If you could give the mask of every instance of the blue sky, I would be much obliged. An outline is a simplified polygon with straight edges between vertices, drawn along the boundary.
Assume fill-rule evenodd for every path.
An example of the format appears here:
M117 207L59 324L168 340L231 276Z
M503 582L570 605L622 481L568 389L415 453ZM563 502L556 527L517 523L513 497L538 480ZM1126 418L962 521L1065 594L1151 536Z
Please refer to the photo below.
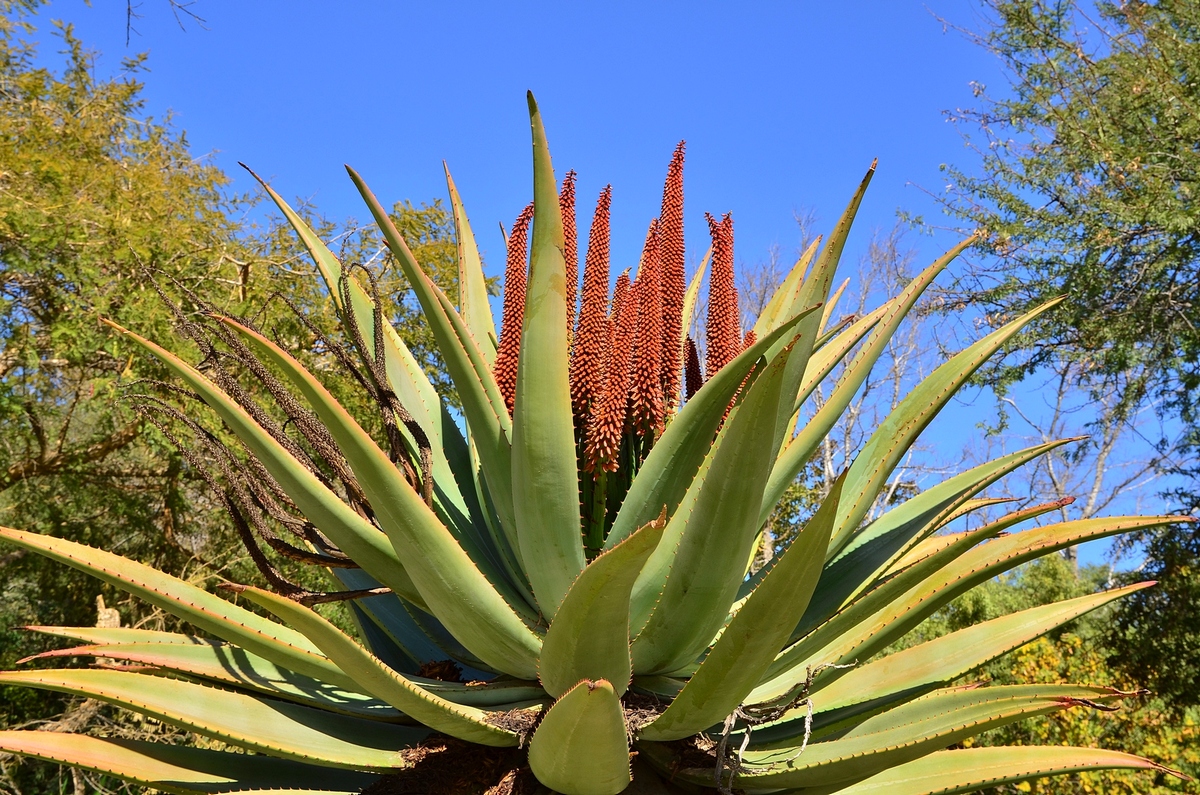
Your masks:
M937 213L917 185L940 191L939 163L967 157L961 139L942 111L972 103L971 81L1003 82L993 58L943 26L934 13L967 27L979 23L974 3L958 0L912 2L614 3L336 3L262 1L238 3L198 0L192 7L206 22L180 29L164 0L142 0L129 48L125 47L125 2L62 0L41 11L73 22L84 41L101 52L100 71L116 68L122 55L148 50L150 73L145 76L149 112L172 110L197 154L215 151L217 162L234 174L239 159L269 178L285 196L308 196L332 217L363 213L341 166L350 162L384 199L428 200L445 194L440 162L447 159L486 249L497 250L496 222L510 223L531 194L525 89L534 90L547 122L556 169L579 171L581 207L590 205L605 182L614 183L614 255L636 260L647 221L656 214L661 182L674 143L687 139L687 219L689 249L702 251L707 241L702 212L734 212L738 260L763 259L772 243L789 252L797 242L793 210L814 207L823 226L831 224L873 157L880 157L879 171L860 216L863 227L891 225L897 208ZM948 239L921 245L931 254ZM236 173L237 185L250 189L250 180Z
M448 161L493 274L502 261L497 221L508 225L532 195L525 90L534 90L546 121L557 172L578 171L582 228L601 187L613 183L614 266L634 266L648 222L657 213L663 176L674 144L687 139L685 229L691 258L709 243L702 213L734 212L738 262L763 261L774 244L788 258L799 240L793 213L811 208L822 231L830 227L874 156L880 163L843 261L851 266L865 248L871 227L891 227L899 209L922 215L935 226L948 223L928 193L945 191L942 163L971 167L973 159L945 112L976 105L973 83L1002 94L1006 83L997 60L941 21L976 30L986 26L972 0L713 3L418 3L197 0L191 7L205 23L183 17L183 31L164 0L142 0L127 48L124 1L58 0L40 12L43 54L55 47L46 19L72 21L84 43L102 53L96 70L111 74L124 56L147 50L146 111L159 117L170 111L198 157L209 152L243 191L255 187L235 164L244 160L285 196L310 199L331 219L366 215L341 165L353 164L385 203L406 198L418 203L446 195L441 160ZM979 432L974 425L995 405L986 396L947 410L928 434L949 458ZM956 241L954 233L910 236L923 266ZM1095 546L1084 557L1095 561L1103 549Z

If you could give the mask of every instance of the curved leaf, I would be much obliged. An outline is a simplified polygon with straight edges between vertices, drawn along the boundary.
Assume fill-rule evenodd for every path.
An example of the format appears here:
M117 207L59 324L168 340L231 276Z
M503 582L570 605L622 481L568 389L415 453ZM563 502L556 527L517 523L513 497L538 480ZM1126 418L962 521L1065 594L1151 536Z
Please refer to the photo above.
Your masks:
M471 743L501 747L518 745L520 739L518 735L487 722L487 713L476 708L457 704L442 698L387 667L376 657L316 612L293 601L261 589L248 587L240 590L244 596L302 632L365 690L431 729Z
M542 120L531 92L527 96L533 137L534 175L534 220L528 288L526 293L513 415L512 456L512 494L521 561L543 615L552 620L572 583L587 564L582 541L578 487L579 479L568 373L567 290L563 253L565 245L557 190Z
M630 629L629 606L631 589L645 562L661 539L666 524L665 517L640 529L613 548L602 553L587 566L572 585L545 637L539 664L539 675L546 692L555 697L561 696L583 679L603 679L611 683L618 696L624 695L632 674L629 646Z
M529 764L539 781L555 791L569 795L617 795L629 785L631 778L626 728L621 703L611 685L605 680L594 681L581 681L553 705L541 722L530 743Z
M72 766L110 775L170 793L239 793L249 788L288 788L305 793L335 795L355 795L379 779L377 775L322 767L267 757L131 740L101 738L60 732L30 731L0 731L0 751Z
M824 551L833 527L842 485L840 477L818 510L726 627L695 673L665 711L638 732L642 739L660 741L682 739L721 722L733 712L758 682L802 615L820 576Z
M301 673L352 690L357 689L352 680L320 653L302 634L268 620L179 579L137 562L74 542L33 533L0 527L0 538L64 564L83 571L126 591L218 637L235 643L274 662Z
M832 790L812 790L805 788L794 792L805 795L836 791L840 795L955 795L1049 776L1103 769L1138 769L1180 775L1148 759L1116 751L1062 746L1047 747L1023 746L1019 747L987 747L939 751L921 759L884 771L849 787Z
M0 673L0 683L45 689L99 699L244 748L289 759L351 769L385 769L401 766L399 751L425 737L425 731L325 712L308 707L229 691L175 679L109 670L41 670Z
M634 671L641 674L669 673L693 661L712 639L726 617L744 573L744 564L759 527L754 509L773 462L776 410L788 358L786 350L753 381L719 437L707 473L697 489L695 508L682 515L678 510L670 522L662 543L672 544L674 538L680 538L667 570L647 564L635 587L647 594L661 593L649 618L632 643Z
M444 168L455 226L458 261L459 287L459 312L488 363L494 363L498 342L495 325L490 305L486 279L483 272L482 261L460 196L447 165L443 160Z
M243 335L255 349L289 378L321 418L352 467L397 555L411 562L409 574L430 611L469 649L490 665L520 678L534 678L540 641L513 609L517 600L507 601L485 576L381 449L314 376L278 346L260 334L227 318L218 319Z
M175 374L195 390L262 463L307 519L330 538L347 555L357 561L377 580L418 604L424 602L385 535L347 505L262 428L246 411L198 371L158 345L109 321L104 322L131 339L156 356Z

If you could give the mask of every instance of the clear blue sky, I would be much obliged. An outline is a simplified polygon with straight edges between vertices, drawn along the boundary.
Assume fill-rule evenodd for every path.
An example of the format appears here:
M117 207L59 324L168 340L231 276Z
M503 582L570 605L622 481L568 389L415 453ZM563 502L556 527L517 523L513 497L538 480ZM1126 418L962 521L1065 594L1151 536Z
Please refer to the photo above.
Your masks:
M974 162L945 112L975 104L973 81L1003 93L1005 80L996 60L937 19L977 30L985 25L972 0L711 3L424 3L197 0L191 7L205 23L185 18L182 31L165 0L141 0L128 48L123 0L58 0L40 12L43 47L53 49L47 18L70 20L85 43L102 53L97 72L110 74L127 54L150 52L145 94L149 114L173 113L197 156L210 152L243 191L255 187L235 164L246 161L286 197L306 197L332 219L366 215L341 166L357 167L383 201L428 201L446 194L440 161L448 161L494 274L501 261L497 221L508 225L532 195L525 90L535 92L546 120L556 171L578 170L582 227L603 184L614 184L614 265L635 265L647 223L656 214L666 165L676 141L687 139L685 228L692 257L708 246L703 212L734 212L738 261L761 262L776 243L787 257L798 242L793 211L812 207L823 230L831 225L874 156L880 165L844 259L851 265L864 250L871 226L891 227L898 209L921 214L935 225L946 222L926 192L946 189L939 164ZM951 456L973 434L980 412L992 413L991 399L981 398L970 409L952 408L929 431L935 443ZM914 239L924 265L956 240L946 233Z
M172 110L197 154L211 152L232 175L239 159L269 178L285 196L309 196L331 217L365 214L340 166L355 165L382 199L428 200L445 194L440 162L447 159L485 248L497 251L496 221L509 224L531 194L525 89L533 89L546 119L557 171L579 171L581 208L589 207L605 182L614 184L614 253L635 262L648 220L656 214L664 169L676 141L688 140L686 217L689 249L703 251L707 241L702 212L734 212L738 260L762 259L773 242L789 252L796 243L793 209L812 206L825 227L832 223L873 156L881 159L878 174L861 214L861 224L891 226L897 208L937 213L915 184L941 190L940 163L965 157L962 141L942 111L972 103L971 81L1003 82L994 59L940 24L934 13L964 26L978 23L976 7L969 0L718 3L415 3L197 0L192 8L205 19L204 28L187 18L182 32L164 0L141 0L130 46L125 45L125 2L60 0L40 13L72 21L85 42L101 51L102 74L131 52L150 52L145 94L151 114ZM237 185L250 189L250 180L236 173ZM950 239L922 246L932 253Z

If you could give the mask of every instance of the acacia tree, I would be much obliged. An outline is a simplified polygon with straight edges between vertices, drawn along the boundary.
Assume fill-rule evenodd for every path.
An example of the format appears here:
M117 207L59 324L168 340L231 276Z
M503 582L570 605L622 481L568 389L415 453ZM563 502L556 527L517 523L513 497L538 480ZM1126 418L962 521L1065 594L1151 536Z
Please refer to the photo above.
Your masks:
M1083 3L1075 0L986 0L991 28L972 37L1003 63L1011 85L999 97L977 85L978 108L957 114L979 159L976 168L946 167L952 187L941 199L959 219L987 231L984 262L961 284L957 298L977 304L991 319L1002 319L1059 293L1072 298L1033 324L1019 345L1032 353L1022 359L1010 357L988 375L1002 390L1016 380L1045 370L1062 375L1065 387L1102 403L1089 460L1102 465L1114 428L1124 432L1123 445L1136 438L1138 417L1157 410L1163 431L1149 440L1150 457L1179 484L1172 496L1194 512L1200 507L1200 313L1200 216L1194 202L1200 183L1200 5L1188 0ZM1143 539L1147 560L1139 576L1161 579L1161 586L1126 602L1112 632L1113 662L1153 675L1152 686L1183 704L1195 703L1200 677L1200 621L1192 606L1200 585L1195 564L1200 545L1193 526L1184 526Z

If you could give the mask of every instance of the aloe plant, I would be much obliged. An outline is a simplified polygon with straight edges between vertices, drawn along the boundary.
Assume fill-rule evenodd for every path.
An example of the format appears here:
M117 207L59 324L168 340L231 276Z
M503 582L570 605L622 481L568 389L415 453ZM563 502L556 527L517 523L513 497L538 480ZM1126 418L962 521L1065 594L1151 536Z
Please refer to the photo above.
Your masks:
M28 730L0 732L0 749L108 773L168 792L557 792L572 795L691 792L948 793L1092 768L1166 769L1138 756L1086 748L946 748L1004 723L1072 708L1105 709L1133 694L1082 684L988 687L960 682L984 663L1150 582L1026 610L893 653L880 653L956 596L1005 570L1076 543L1180 520L1173 516L1123 516L1009 530L1055 506L1029 507L967 532L941 533L949 522L991 502L977 496L998 479L1066 441L1051 442L1004 456L945 480L866 522L869 508L914 440L976 368L1049 304L1003 326L946 361L917 386L879 426L793 541L764 568L748 573L763 522L834 424L923 290L972 240L958 244L874 313L831 328L826 305L837 264L874 165L824 245L809 249L746 335L740 328L733 277L733 219L708 217L713 249L689 285L684 280L682 144L671 158L660 215L651 225L634 279L624 273L609 291L608 188L598 200L579 285L573 174L558 189L539 112L531 97L534 197L508 234L503 324L495 330L479 253L456 188L447 175L458 236L460 279L457 305L426 276L363 179L349 171L425 311L462 412L450 412L384 318L379 298L264 184L309 250L345 325L346 346L327 341L381 412L372 434L288 351L247 322L220 316L184 330L208 352L205 373L133 331L113 327L160 359L241 441L233 451L186 413L161 402L147 404L196 434L183 448L218 488L272 588L234 585L229 599L103 550L13 529L0 530L5 541L85 571L184 620L196 634L67 627L33 628L84 644L38 656L103 658L100 669L32 668L0 674L0 682L77 694L143 713L217 741L202 749ZM338 590L314 594L284 579L258 545L258 537L283 554L326 568L338 578ZM706 269L709 287L704 364L687 332ZM348 601L361 631L350 636L311 607L334 598ZM266 411L239 388L227 360L248 370L279 404ZM845 364L820 411L797 427L799 409L839 363ZM270 533L272 521L296 531L295 544Z

